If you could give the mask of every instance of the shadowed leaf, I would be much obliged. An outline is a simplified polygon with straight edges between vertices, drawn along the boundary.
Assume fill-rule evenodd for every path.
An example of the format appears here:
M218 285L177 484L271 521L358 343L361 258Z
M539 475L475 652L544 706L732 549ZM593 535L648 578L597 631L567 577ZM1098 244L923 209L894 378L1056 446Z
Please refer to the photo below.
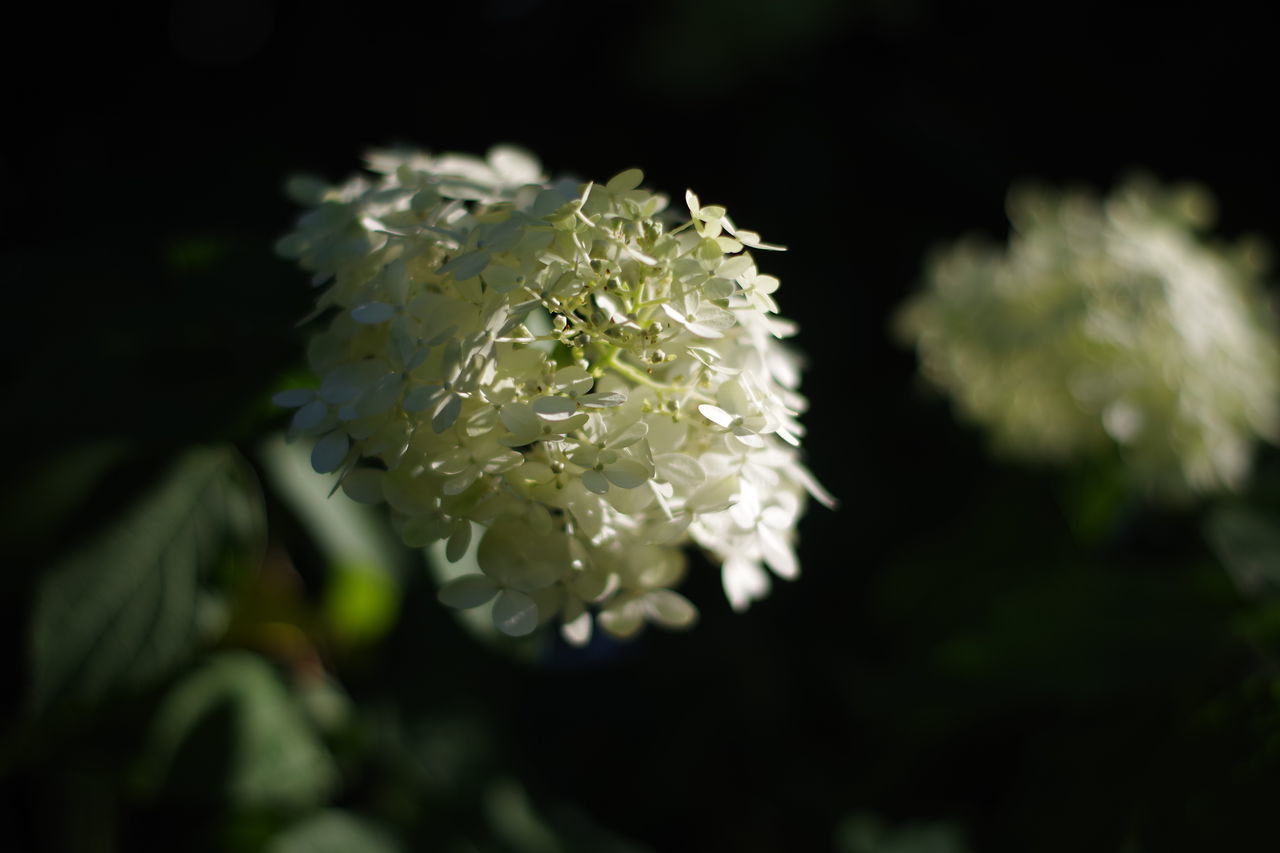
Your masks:
M243 651L219 654L176 684L160 705L136 776L144 792L164 791L166 798L189 799L223 798L237 805L295 807L317 804L330 792L338 777L333 761L299 706L268 662Z
M163 675L190 652L198 637L202 595L199 583L228 552L228 546L260 542L264 521L260 494L244 464L232 450L222 447L192 450L177 460L159 483L86 545L53 566L38 584L30 631L31 707L38 712L63 699L92 703L117 688L138 687Z
M275 839L267 849L268 853L397 853L405 848L376 823L350 813L338 810L326 810L310 816L295 824Z

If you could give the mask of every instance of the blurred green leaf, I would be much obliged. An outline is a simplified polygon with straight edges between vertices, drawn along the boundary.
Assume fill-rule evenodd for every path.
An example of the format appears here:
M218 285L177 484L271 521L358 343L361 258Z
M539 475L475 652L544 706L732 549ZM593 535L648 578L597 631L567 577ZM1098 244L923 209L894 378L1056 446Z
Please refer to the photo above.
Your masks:
M1255 602L1252 606L1242 609L1231 621L1231 626L1240 638L1264 648L1280 643L1280 600L1275 597L1268 597Z
M168 798L225 799L238 806L306 807L324 801L339 777L334 762L301 709L269 662L245 652L226 652L212 658L175 685L163 701L152 724L145 750L139 762L136 779L144 793L163 792Z
M64 519L84 501L101 478L128 454L129 444L123 440L102 439L82 442L49 459L27 468L20 477L23 487L3 496L0 500L0 539L13 544L39 542L49 536Z
M365 644L379 639L393 625L399 608L399 579L406 553L376 512L351 500L340 490L331 494L334 478L317 474L311 467L308 449L302 443L290 444L277 435L262 445L261 456L271 485L306 528L327 560L329 575L322 609L336 638L348 644Z
M390 574L378 565L338 563L334 565L324 601L324 615L337 635L346 642L354 644L370 643L382 637L394 623L399 607L399 588Z
M1242 592L1255 595L1267 588L1280 586L1280 526L1275 519L1253 508L1236 504L1224 504L1215 508L1205 523L1205 535L1210 545Z
M30 631L31 708L38 712L65 698L92 703L117 688L140 686L165 674L189 652L200 635L200 618L206 609L199 584L234 545L242 548L261 542L264 520L260 491L243 461L230 447L192 449L177 460L158 484L87 544L53 566L38 582Z
M563 853L566 848L549 825L537 811L522 785L517 780L508 777L496 780L487 789L484 800L486 813L494 835L521 853Z
M880 820L871 815L860 814L847 817L837 828L836 849L842 853L967 853L968 849L959 830L955 826L945 823L907 824L893 830L887 829Z
M335 734L351 724L355 709L352 699L339 682L327 676L310 678L297 686L295 693L302 708L314 726L327 736Z
M233 252L234 246L224 237L216 235L187 235L171 241L164 251L164 258L167 266L175 272L186 274L207 270L215 266Z
M341 810L325 810L296 823L275 839L267 849L267 853L396 853L404 848L390 833L371 821Z
M1117 525L1134 506L1135 493L1119 455L1113 451L1099 457L1079 461L1066 472L1060 492L1060 505L1073 533L1079 542L1097 544L1113 535Z
M398 769L397 775L408 783L397 787L414 789L437 806L456 808L465 802L479 801L482 787L494 771L497 747L494 725L484 708L473 706L445 711L411 710L391 707L375 708L365 706L363 710L363 723L368 731L375 733L378 761Z

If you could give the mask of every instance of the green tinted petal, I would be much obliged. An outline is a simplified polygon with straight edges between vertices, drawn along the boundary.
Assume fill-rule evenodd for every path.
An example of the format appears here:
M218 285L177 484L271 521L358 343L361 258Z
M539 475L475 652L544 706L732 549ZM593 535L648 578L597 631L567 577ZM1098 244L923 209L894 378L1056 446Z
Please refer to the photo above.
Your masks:
M296 408L304 406L314 400L316 392L312 389L302 388L293 388L276 393L271 399L274 405L284 408Z
M330 473L337 470L345 461L350 445L349 436L344 432L335 431L321 438L313 450L311 456L312 467L319 473Z
M575 400L566 397L550 396L542 396L535 399L532 405L533 410L539 415L550 416L560 416L572 414L577 411L577 404Z
M491 600L498 592L498 587L491 579L481 574L466 574L453 579L445 584L439 589L437 597L445 605L458 609L468 609L482 605Z
M515 637L524 636L535 631L539 621L538 611L532 597L516 590L506 589L499 594L493 608L493 622L500 632Z
M351 316L357 323L370 325L379 324L386 322L396 315L397 309L392 305L380 302L369 302L352 309Z
M645 610L650 620L670 629L681 629L690 627L697 621L698 612L695 606L680 594L668 589L658 589L647 593L644 597Z
M590 642L592 631L592 618L590 613L583 610L571 619L566 619L561 626L561 633L566 642L574 646L581 647L585 646Z
M626 639L636 634L644 624L644 605L640 600L633 598L624 599L620 597L607 605L600 613L598 618L602 628L610 634L620 639Z
M713 405L707 404L698 405L698 411L709 420L721 427L728 428L732 426L734 422L734 417L723 409Z
M625 489L635 488L642 485L650 479L651 473L650 469L642 463L634 460L622 459L605 468L604 474L611 483Z
M640 169L630 168L616 175L607 182L606 189L612 193L621 193L636 189L643 182L644 174Z
M352 499L360 503L371 504L381 503L383 499L383 485L382 481L385 476L385 471L369 468L359 468L352 471L343 479L342 484L343 491Z
M582 475L582 481L586 488L597 494L604 494L608 492L609 488L609 483L604 474L595 470L585 470Z

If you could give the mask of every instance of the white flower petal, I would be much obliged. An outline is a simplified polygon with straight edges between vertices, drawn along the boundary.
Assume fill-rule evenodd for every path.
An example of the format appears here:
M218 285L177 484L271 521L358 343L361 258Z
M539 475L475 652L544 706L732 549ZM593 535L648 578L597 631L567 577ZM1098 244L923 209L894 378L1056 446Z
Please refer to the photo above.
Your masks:
M635 460L621 459L605 468L604 475L613 484L625 489L631 489L642 485L650 479L651 473L650 469L642 463Z
M472 524L465 519L458 519L454 524L446 545L446 557L449 562L457 562L464 556L470 545L472 538Z
M395 316L397 309L392 305L380 302L369 302L352 309L351 316L359 324L374 325L386 322Z
M601 627L608 633L620 639L626 639L637 633L643 625L645 612L643 604L640 600L633 598L625 599L619 598L607 605L598 616Z
M732 280L737 279L745 275L754 265L752 258L748 255L738 255L724 259L716 271L717 276Z
M770 294L776 291L780 285L780 281L776 277L768 275L757 275L753 281L753 289L760 294Z
M494 170L499 175L509 184L515 186L539 184L543 179L540 162L528 151L515 145L498 145L490 149L485 158Z
M312 467L319 473L330 473L336 471L345 461L350 445L349 436L344 432L336 431L328 434L320 439L313 450L311 456Z
M644 174L640 169L630 168L616 175L606 183L605 188L612 193L624 193L638 188L643 182Z
M498 630L509 636L517 637L527 635L535 630L539 622L537 606L530 596L517 590L505 589L498 596L493 608L493 621Z
M519 269L495 263L489 265L481 276L487 285L500 294L508 293L518 288L525 283L525 278Z
M432 418L431 425L434 432L440 433L452 426L461 412L462 402L461 398L451 394Z
M730 414L720 407L708 404L703 404L698 406L698 411L706 418L719 426L726 428L733 426L735 418Z
M426 386L410 390L404 397L401 404L405 412L414 413L429 408L442 390L439 386Z
M622 427L609 435L607 443L611 449L620 449L628 447L642 440L649 433L649 425L643 421L635 421Z
M700 203L697 195L696 195L690 190L686 190L685 198L686 204L692 216L696 218L700 211Z
M533 401L532 406L535 413L548 417L565 416L575 413L577 409L577 404L575 400L566 397L550 396L540 396Z
M524 404L511 404L500 408L499 417L506 428L516 437L525 439L521 444L525 443L538 435L541 428L541 423L531 407Z
M359 468L352 471L343 478L342 485L343 490L351 499L363 504L374 504L381 503L383 499L383 485L382 481L385 476L385 472L379 469L367 468Z
M564 391L575 397L579 396L589 391L595 380L588 371L576 365L570 365L557 370L553 379L553 385L556 389Z
M668 453L654 457L657 479L671 483L679 490L688 491L699 487L706 480L706 472L702 465L693 457L682 453Z
M458 609L469 609L485 604L498 594L498 587L491 579L481 574L464 574L449 581L439 588L437 599L447 606Z
M491 257L488 252L479 251L460 255L443 265L437 272L442 275L452 275L456 281L464 281L480 275L490 263Z
M296 408L304 406L314 400L316 395L314 389L294 388L279 392L271 397L273 404L283 408Z
M669 317L677 323L683 326L689 322L688 318L682 313L672 306L664 302L660 307Z
M698 337L706 339L717 339L723 337L722 332L704 323L690 321L684 327L692 334Z
M578 398L578 402L584 407L593 408L612 408L623 404L628 400L624 393L615 391L606 393L589 393Z
M291 422L291 428L296 431L304 432L315 428L325 421L329 414L329 407L323 401L315 400L296 411Z
M581 647L585 646L590 642L592 631L592 618L589 612L583 611L576 617L563 623L561 627L561 633L567 643L574 646Z
M688 506L708 515L717 512L732 506L738 494L740 481L738 477L730 475L707 483L698 489L688 500Z
M609 488L609 482L605 475L598 471L592 469L588 469L582 473L582 481L586 488L597 494L604 494L608 492Z
M723 331L731 328L737 324L737 316L732 312L709 303L704 303L698 308L695 318L698 324L719 331ZM692 323L690 327L692 331Z
M776 529L761 524L757 529L757 534L761 547L761 551L765 561L775 574L787 580L792 580L799 576L799 564L791 547L782 537Z
M726 595L733 609L740 612L745 611L753 600L764 598L768 593L770 586L769 578L758 563L735 557L727 560L722 568L722 582Z
M644 598L645 611L651 621L671 629L681 629L690 627L697 621L698 612L695 606L683 596L669 589L658 589L647 593Z
M335 371L326 376L322 382L319 394L324 401L335 405L340 405L351 401L359 395L362 389L361 383L347 374Z
M461 494L471 487L480 477L482 472L478 466L472 466L445 481L441 490L447 497Z

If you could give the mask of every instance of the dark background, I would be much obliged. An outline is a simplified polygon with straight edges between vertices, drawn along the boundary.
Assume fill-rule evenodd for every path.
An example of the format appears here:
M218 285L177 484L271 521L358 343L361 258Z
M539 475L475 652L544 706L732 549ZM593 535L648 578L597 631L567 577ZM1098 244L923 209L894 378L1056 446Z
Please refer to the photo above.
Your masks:
M527 664L479 646L436 604L425 572L406 580L400 620L385 638L353 659L316 652L361 709L390 708L403 720L465 720L480 727L484 758L515 776L575 849L615 849L579 840L587 823L656 850L849 850L848 816L873 813L890 826L941 821L965 836L972 851L1272 850L1280 766L1273 602L1240 596L1202 539L1205 505L1163 508L1108 490L1105 471L1039 469L991 458L980 435L918 384L915 357L888 334L891 312L918 284L928 248L975 230L1004 239L1003 195L1022 178L1106 187L1135 167L1208 185L1220 201L1219 235L1280 237L1275 188L1275 30L1254 5L960 4L926 0L698 0L587 4L526 0L401 5L182 0L166 7L24 10L9 27L7 127L0 148L6 311L6 508L21 505L57 456L93 437L124 441L131 463L86 493L55 534L15 538L3 616L13 661L22 661L31 600L47 565L85 538L183 446L231 441L251 459L257 440L282 421L265 400L300 365L310 293L304 275L271 251L297 215L281 188L299 170L344 180L368 146L407 142L433 151L482 152L499 141L525 145L554 173L601 180L634 165L675 197L687 186L789 252L762 258L808 357L808 463L842 503L835 513L814 507L799 529L805 577L739 616L728 610L711 567L697 562L684 589L704 613L695 631L575 654L555 646ZM28 663L18 663L9 687L11 734L37 744L0 762L0 789L19 849L146 849L155 843L259 850L291 814L243 815L212 796L100 795L119 788L155 693L53 726L20 710ZM414 787L375 748L352 753L331 803L385 823L413 849L524 849L486 836L469 788ZM305 601L326 579L303 531L269 498L273 541L291 552ZM62 826L87 802L110 815L92 847ZM1274 451L1264 452L1252 501L1265 508L1280 482Z

